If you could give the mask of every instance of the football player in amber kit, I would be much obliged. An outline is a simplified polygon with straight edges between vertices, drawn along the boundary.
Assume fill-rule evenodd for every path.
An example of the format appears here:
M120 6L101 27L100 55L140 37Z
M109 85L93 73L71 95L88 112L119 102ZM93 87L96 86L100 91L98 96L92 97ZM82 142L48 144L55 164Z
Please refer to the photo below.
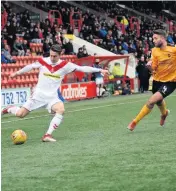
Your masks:
M170 111L166 108L166 103L164 99L166 97L172 93L176 88L176 47L167 46L167 42L166 40L167 36L165 31L160 29L154 31L153 36L153 41L156 47L152 49L152 54L151 61L149 61L147 65L151 70L153 74L153 86L152 91L153 95L151 96L147 102L143 107L139 113L132 121L128 126L127 128L132 131L133 131L136 126L140 120L144 118L145 116L151 112L155 104L157 105L161 113L160 125L163 126L168 115Z

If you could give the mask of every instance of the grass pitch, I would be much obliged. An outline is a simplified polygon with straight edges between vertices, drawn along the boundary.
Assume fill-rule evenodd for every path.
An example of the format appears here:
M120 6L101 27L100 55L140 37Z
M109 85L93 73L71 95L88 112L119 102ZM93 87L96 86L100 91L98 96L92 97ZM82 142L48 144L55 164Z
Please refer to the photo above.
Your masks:
M159 126L160 114L156 106L151 114L139 123L134 132L130 132L126 128L128 124L139 111L150 95L146 95L138 95L108 98L68 103L65 104L66 111L62 125L54 132L53 136L57 139L57 143L45 143L41 142L41 138L47 129L52 116L48 116L45 109L32 112L29 116L25 117L31 119L17 121L18 119L12 116L8 115L2 117L1 131L2 133L2 191L176 191L176 150L176 96L174 94L166 99L167 105L171 112L164 128ZM23 145L13 145L10 139L10 135L16 129L22 129L28 134L28 141Z

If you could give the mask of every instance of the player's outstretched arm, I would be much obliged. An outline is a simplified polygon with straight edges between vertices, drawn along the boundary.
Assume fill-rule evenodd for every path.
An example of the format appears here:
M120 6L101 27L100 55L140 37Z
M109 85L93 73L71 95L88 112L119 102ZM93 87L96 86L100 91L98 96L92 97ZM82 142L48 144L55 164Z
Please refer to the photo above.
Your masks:
M30 71L35 68L38 68L42 65L40 63L36 62L35 63L27 65L18 71L11 74L10 75L11 78L13 78L17 76L25 73Z
M76 64L76 69L74 70L83 72L88 73L92 73L101 72L102 76L103 75L109 74L109 71L107 70L96 68L88 66L77 66Z

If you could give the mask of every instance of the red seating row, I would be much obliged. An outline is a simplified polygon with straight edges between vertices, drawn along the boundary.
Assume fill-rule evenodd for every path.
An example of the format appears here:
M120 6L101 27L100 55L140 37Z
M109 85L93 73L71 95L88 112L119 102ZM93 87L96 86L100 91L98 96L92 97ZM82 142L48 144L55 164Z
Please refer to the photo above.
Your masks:
M31 88L36 86L36 82L32 82L28 83L24 83L12 84L7 84L9 83L5 84L5 83L1 84L1 88L4 89L13 88L17 88L30 87Z
M8 79L7 77L2 80L2 84L16 84L26 82L24 83L35 82L37 83L38 79L37 76L29 76L31 77L28 76L24 77L26 76L22 76L21 80L20 78L12 79Z
M30 43L30 46L31 52L37 52L35 53L39 52L43 52L43 43Z

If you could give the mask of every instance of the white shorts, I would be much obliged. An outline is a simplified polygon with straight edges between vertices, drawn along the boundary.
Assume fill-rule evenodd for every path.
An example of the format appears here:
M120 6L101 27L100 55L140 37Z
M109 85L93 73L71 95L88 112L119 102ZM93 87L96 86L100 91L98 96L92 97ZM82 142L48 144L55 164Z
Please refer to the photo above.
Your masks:
M95 79L96 84L99 85L104 83L104 81L103 77L99 77Z
M40 108L43 107L47 109L50 114L52 112L51 109L53 105L59 102L63 102L63 97L60 97L60 95L57 97L45 97L45 99L40 99L42 98L37 96L33 97L32 95L22 107L26 108L27 110L32 111Z
M59 99L54 99L47 102L48 101L42 101L30 98L22 107L26 108L27 110L31 111L41 108L41 107L45 107L48 111L50 114L52 111L51 109L53 105L59 102L63 102Z

